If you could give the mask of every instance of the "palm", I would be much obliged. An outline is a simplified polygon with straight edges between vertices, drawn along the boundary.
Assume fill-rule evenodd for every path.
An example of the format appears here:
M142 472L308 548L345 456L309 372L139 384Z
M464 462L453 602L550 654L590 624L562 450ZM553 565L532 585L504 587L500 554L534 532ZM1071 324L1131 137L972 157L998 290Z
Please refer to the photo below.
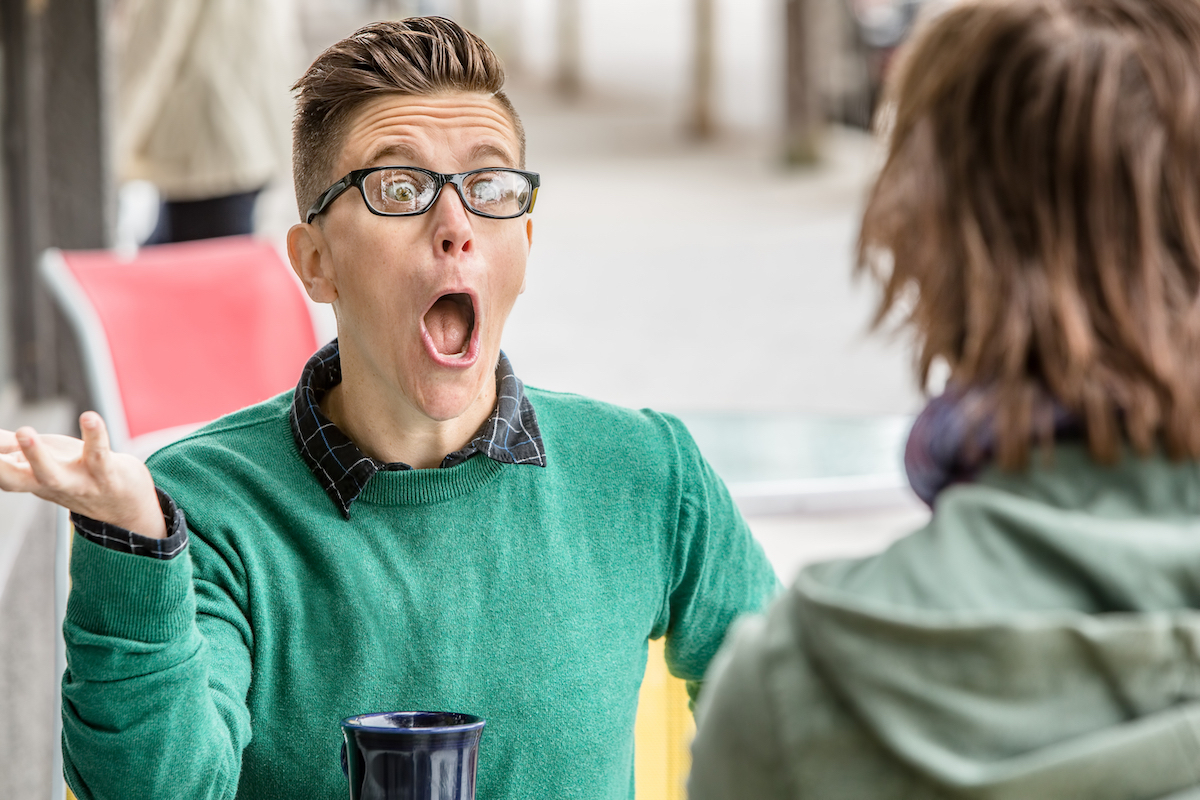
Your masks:
M84 439L58 435L40 435L28 428L11 431L0 430L0 489L5 491L28 492L82 515L123 527L148 536L163 536L166 532L150 473L140 460L128 454L116 453L109 448L107 432L100 417L93 412L87 412L79 418Z

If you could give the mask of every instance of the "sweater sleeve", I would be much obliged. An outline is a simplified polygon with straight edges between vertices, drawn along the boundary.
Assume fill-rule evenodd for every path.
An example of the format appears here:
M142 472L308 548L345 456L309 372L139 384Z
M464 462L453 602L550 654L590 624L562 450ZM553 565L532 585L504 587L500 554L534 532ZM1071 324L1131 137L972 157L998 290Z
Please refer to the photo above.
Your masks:
M764 610L780 588L775 572L742 516L725 485L703 457L681 421L665 415L674 436L679 456L679 507L666 605L657 630L666 630L666 659L671 673L686 680L693 702L698 695L701 679L734 620L740 615Z
M234 570L226 564L207 570L204 580L195 575L193 562L198 556L213 559L200 537L192 536L185 556L163 561L120 552L76 536L71 561L72 586L64 627L68 664L63 680L63 765L69 786L81 800L108 798L232 798L237 790L242 753L251 736L246 699L250 678L251 637L246 618L230 591Z

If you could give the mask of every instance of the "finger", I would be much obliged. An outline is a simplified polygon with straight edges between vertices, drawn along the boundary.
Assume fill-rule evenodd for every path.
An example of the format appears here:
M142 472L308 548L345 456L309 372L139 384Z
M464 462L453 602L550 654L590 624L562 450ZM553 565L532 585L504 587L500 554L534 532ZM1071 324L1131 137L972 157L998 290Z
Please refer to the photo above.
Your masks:
M17 443L15 433L11 431L0 429L0 454L6 453L10 453L19 451L19 447Z
M21 465L27 465L27 460L22 452L19 449L14 452L8 453L0 453L0 461L10 464Z
M62 477L60 465L47 451L35 430L29 427L22 427L15 432L17 441L28 463L33 476L41 487L52 490L60 488L62 481Z
M93 411L86 411L80 417L79 422L83 441L82 458L89 471L95 476L102 476L107 472L108 464L108 459L111 453L110 442L106 427L100 415Z
M22 453L18 452L9 454L0 454L0 490L15 492L26 492L35 490L34 480L27 462Z

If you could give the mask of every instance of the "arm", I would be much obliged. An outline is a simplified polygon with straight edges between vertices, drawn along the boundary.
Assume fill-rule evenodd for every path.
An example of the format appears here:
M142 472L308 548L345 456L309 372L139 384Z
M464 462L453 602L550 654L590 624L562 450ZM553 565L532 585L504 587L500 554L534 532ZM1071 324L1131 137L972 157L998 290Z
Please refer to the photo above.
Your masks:
M235 570L223 564L204 581L192 575L195 558L211 563L212 554L198 535L190 537L190 556L161 560L123 553L76 538L71 563L73 584L64 627L69 666L63 681L64 772L78 798L232 798L236 795L243 751L250 738L250 719L245 700L250 682L252 634L231 588Z
M165 559L147 558L76 537L71 560L72 587L64 628L69 668L63 678L64 773L79 798L233 797L236 792L242 752L251 734L245 699L249 687L251 634L236 597L237 575L193 536L190 555ZM89 411L79 418L84 439L39 435L30 429L0 432L0 490L31 492L99 522L142 534L148 542L168 542L164 511L171 513L172 529L187 531L184 519L165 495L162 507L148 469L135 457L111 452L100 416ZM207 556L207 581L193 578L193 558Z
M762 611L781 588L773 569L723 483L704 459L683 424L673 417L664 417L675 439L679 454L679 510L671 567L672 578L664 614L656 631L665 630L667 637L666 656L671 673L688 681L689 692L694 702L707 667L723 641L729 627L739 615Z

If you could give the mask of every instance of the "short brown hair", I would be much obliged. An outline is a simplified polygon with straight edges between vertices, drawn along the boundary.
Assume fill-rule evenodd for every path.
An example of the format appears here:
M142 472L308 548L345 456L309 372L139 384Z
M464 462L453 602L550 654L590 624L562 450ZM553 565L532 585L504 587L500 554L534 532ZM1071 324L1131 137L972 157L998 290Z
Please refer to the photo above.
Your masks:
M876 274L884 289L875 324L899 313L916 336L919 380L927 387L932 363L944 358L955 386L990 390L999 462L1010 469L1024 466L1033 443L1050 439L1050 410L1057 404L1083 421L1092 457L1104 463L1118 459L1123 440L1144 455L1161 444L1172 458L1200 457L1200 8L1196 0L966 0L928 22L911 43L889 85L892 121L886 162L869 197L858 246L858 269Z
M518 115L502 89L505 74L498 58L483 40L447 18L435 17L414 17L399 21L382 21L365 26L323 51L292 88L298 93L293 130L293 173L297 202L301 219L321 192L337 177L332 173L353 114L373 98L390 94L425 96L451 92L490 93L513 123L519 146L519 166L525 166L525 134Z

